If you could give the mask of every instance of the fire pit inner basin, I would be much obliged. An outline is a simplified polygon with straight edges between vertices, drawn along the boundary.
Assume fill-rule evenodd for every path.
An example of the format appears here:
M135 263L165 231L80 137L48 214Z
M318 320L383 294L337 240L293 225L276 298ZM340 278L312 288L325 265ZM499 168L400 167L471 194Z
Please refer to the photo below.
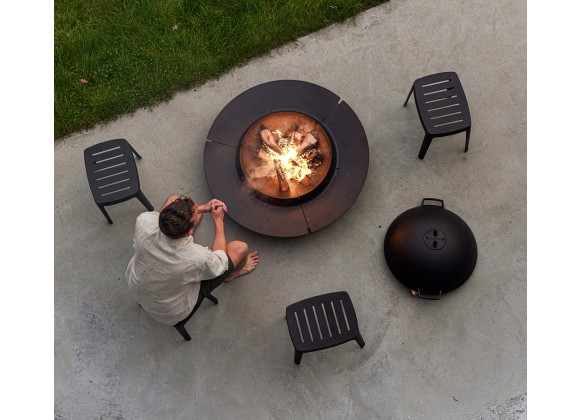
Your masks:
M329 172L332 159L332 149L330 140L324 129L311 118L298 112L278 112L269 115L259 120L250 127L243 138L240 149L240 164L246 179L252 188L267 196L280 199L287 199L301 197L315 190L322 182Z

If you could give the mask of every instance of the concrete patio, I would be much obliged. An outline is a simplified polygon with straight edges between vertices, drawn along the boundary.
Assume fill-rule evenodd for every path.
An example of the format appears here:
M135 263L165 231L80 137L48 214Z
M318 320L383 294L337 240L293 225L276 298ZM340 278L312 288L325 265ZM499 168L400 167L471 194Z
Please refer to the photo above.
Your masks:
M526 407L526 1L393 0L344 23L321 30L255 60L199 88L177 94L171 101L55 143L55 418L64 419L336 419L525 419ZM84 170L83 149L110 138L126 138L144 158L137 163L143 191L157 209L171 193L191 195L198 203L212 199L203 174L203 150L208 130L220 110L239 93L262 82L283 79L298 79L318 84L336 93L354 109L363 124L369 141L370 163L366 184L357 201L342 218L319 232L299 238L279 239L258 235L227 219L226 238L245 240L262 255L258 270L214 291L220 302L217 307L206 301L187 326L193 340L187 343L173 328L155 322L130 296L123 273L131 256L135 218L145 209L136 199L107 208L114 224L109 226L92 199ZM383 257L383 242L387 227L401 212L418 205L423 197L437 197L470 225L478 242L479 258L475 271L467 284L437 301L415 300L390 272ZM346 290L352 298L366 346L361 350L355 342L304 356L300 366L293 364L293 350L284 318L286 306L311 295ZM402 105L415 78L442 71L457 71L469 101L473 124L469 153L463 153L464 134L434 140L423 162L416 157L424 134L413 101L404 109ZM213 238L213 222L206 216L194 236L196 242L209 246Z

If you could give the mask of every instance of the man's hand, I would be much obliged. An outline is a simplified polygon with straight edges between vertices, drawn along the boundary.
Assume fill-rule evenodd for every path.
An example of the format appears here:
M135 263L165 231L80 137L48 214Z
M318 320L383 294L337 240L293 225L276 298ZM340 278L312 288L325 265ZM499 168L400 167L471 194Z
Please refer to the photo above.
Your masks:
M225 203L220 200L213 198L215 199L210 200L210 208L222 207L225 213L226 212L227 214L227 207Z
M226 213L227 211L227 206L223 202L215 198L202 205L198 206L198 210L201 214L202 213L210 212L217 207L222 207Z
M223 206L216 206L212 208L211 214L214 221L215 222L223 222L225 211Z

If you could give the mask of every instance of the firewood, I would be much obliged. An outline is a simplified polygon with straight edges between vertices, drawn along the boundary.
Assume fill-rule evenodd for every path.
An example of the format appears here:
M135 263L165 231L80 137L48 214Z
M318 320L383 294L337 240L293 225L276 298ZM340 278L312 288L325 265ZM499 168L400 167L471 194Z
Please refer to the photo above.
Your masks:
M304 137L305 136L301 133L297 131L294 131L292 135L292 137L294 141L295 144L300 144L302 141Z
M271 164L267 165L265 165L256 167L253 172L252 174L253 178L261 178L273 176L274 172L274 169L273 169Z
M306 160L310 160L317 156L318 152L319 151L315 148L311 148L307 153L305 157Z
M263 148L262 147L258 153L258 157L259 157L264 160L270 160L270 156L271 156L267 150Z
M312 169L316 168L321 165L322 162L321 161L318 157L314 157L313 159L309 160L307 164L308 168Z
M301 185L307 186L311 185L312 181L308 175L306 175L303 179L299 181Z
M285 137L281 137L277 142L278 145L282 148L286 147L288 143L288 139Z
M273 135L269 129L265 129L260 132L260 134L263 142L272 150L278 154L283 154L282 149L278 145L275 140Z
M287 180L286 179L279 162L277 162L276 165L276 170L280 191L285 192L289 190L289 185Z
M298 155L302 155L306 150L316 145L317 144L317 140L316 139L312 134L308 133L305 139L300 146L298 151Z

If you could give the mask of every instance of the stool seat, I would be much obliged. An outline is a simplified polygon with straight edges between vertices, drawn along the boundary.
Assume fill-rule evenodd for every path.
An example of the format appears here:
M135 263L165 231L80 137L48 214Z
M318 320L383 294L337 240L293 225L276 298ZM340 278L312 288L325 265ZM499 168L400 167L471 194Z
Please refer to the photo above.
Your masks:
M113 223L103 206L112 205L137 197L148 210L152 211L153 207L141 191L138 174L133 154L140 159L142 158L129 143L126 139L113 139L89 147L84 150L84 158L86 171L89 184L94 200L111 225Z
M286 319L291 339L295 349L295 363L300 364L303 353L321 350L339 345L352 340L356 340L360 347L364 347L365 343L360 334L356 314L351 299L347 292L341 291L315 296L295 303L286 307Z
M433 138L451 135L466 131L465 153L468 149L471 126L471 119L467 99L457 73L453 72L443 72L416 79L403 106L406 106L412 92L413 93L420 120L425 132L425 136L418 158L423 159Z

